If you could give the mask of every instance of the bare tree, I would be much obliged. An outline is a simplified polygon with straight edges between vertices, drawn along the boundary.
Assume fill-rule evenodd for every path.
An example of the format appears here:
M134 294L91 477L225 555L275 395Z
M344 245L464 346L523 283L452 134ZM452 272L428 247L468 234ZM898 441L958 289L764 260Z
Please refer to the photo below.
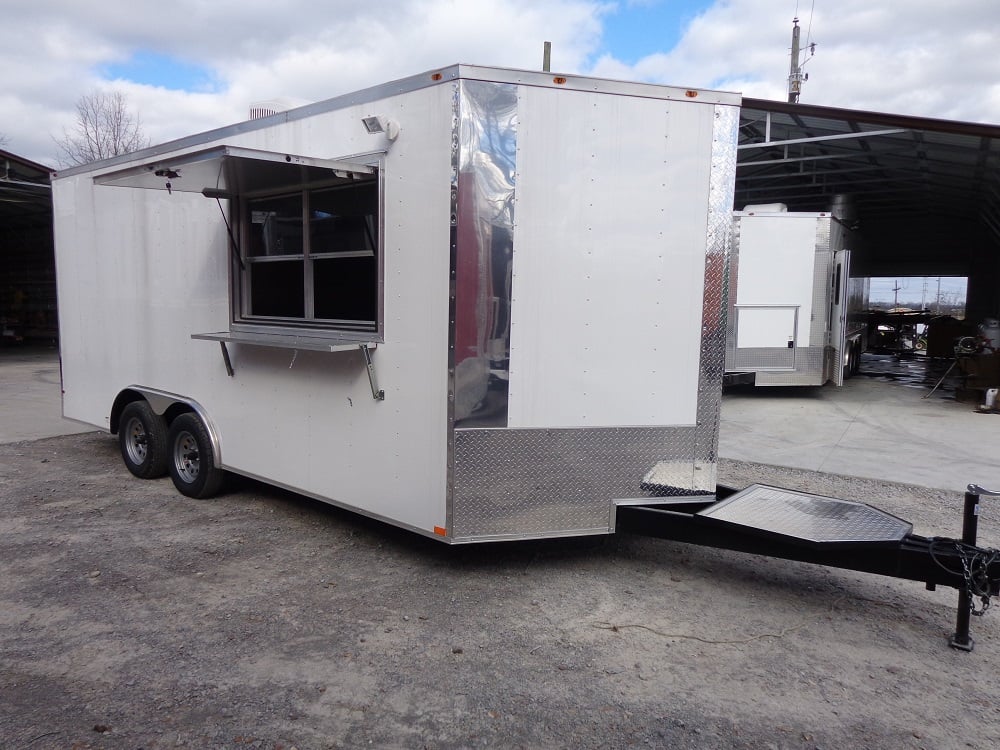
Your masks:
M77 117L74 128L70 131L64 130L62 139L56 139L60 161L67 165L85 164L138 150L149 145L149 141L143 133L139 117L130 111L126 95L119 91L94 91L81 97L76 103Z

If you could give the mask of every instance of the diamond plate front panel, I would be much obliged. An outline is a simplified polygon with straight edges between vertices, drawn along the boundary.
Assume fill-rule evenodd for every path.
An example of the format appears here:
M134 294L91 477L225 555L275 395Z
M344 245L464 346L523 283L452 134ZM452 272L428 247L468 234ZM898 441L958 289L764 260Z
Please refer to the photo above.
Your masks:
M737 348L730 367L737 369L795 369L797 349L785 347L780 348L774 347Z
M824 366L826 354L823 347L805 347L792 350L746 349L737 350L739 369L756 369L756 386L822 386L826 380ZM791 362L793 366L789 368L777 369L779 361ZM782 352L794 352L794 357L788 356Z
M601 531L609 531L614 499L664 495L643 488L644 480L664 458L673 458L688 469L671 472L669 481L693 486L677 487L678 493L691 490L714 491L716 476L714 460L708 467L695 466L695 459L707 446L699 441L697 427L524 430L455 430L454 504L452 518L452 536L456 539L499 537L526 537Z
M722 502L701 511L698 515L720 522L813 543L882 543L899 541L912 530L911 524L867 505L828 497L758 485L753 485Z

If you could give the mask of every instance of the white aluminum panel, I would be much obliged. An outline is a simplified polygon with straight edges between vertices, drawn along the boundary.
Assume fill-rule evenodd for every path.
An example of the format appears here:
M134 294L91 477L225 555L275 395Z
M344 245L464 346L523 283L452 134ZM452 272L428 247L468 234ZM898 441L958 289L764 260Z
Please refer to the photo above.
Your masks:
M821 315L825 312L814 308L814 268L816 260L816 230L818 218L811 214L778 213L757 215L737 215L739 243L738 247L739 259L736 305L740 307L749 306L798 306L798 327L795 333L796 346L810 345L810 327L815 313ZM745 309L740 311L740 347L765 346L744 341L743 336ZM779 333L775 332L773 337L777 342L766 346L787 346L788 338L778 341ZM784 317L779 331L784 334Z
M786 348L795 337L796 311L795 307L740 307L737 311L737 339L736 344L738 348Z
M565 92L522 86L520 90L515 219L508 426L515 428L687 425L696 423L711 162L705 155L711 151L715 107L585 92Z
M384 136L368 135L360 118L377 114L398 120L402 129L384 162L385 197L384 340L372 354L385 401L373 401L361 352L329 353L230 345L236 377L227 377L217 341L192 340L190 334L225 330L229 327L228 276L230 253L217 204L198 195L94 185L86 169L54 182L55 224L66 416L107 428L112 401L121 389L133 383L198 400L218 431L224 466L430 533L446 524L447 483L447 385L450 186L453 83L240 132L226 132L225 144L325 159L375 151L389 146Z

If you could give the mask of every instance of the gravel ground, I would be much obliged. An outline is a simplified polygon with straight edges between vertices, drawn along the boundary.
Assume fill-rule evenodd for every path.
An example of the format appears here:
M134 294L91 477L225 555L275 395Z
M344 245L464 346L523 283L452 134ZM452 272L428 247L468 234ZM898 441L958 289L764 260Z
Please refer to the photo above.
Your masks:
M139 481L122 468L113 437L91 433L0 446L0 647L0 748L467 748L995 748L1000 746L1000 613L973 620L974 652L954 651L945 642L954 627L956 592L903 581L632 536L452 547L243 479L215 501L196 501L176 494L169 480ZM912 521L918 534L959 535L962 497L957 493L723 460L719 481L736 487L759 481L870 503ZM980 542L1000 547L1000 506L984 503Z

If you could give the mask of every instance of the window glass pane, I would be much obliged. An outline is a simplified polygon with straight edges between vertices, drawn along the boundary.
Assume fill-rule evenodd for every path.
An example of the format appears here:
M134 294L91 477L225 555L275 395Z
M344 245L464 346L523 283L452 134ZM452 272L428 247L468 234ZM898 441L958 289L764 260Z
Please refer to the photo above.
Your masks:
M304 297L304 261L300 260L247 263L250 277L251 303L251 314L257 316L267 316L297 318L303 318L305 314Z
M310 192L310 212L311 254L333 253L374 254L377 246L377 221L377 185L371 182Z
M315 317L320 319L371 322L376 320L377 295L376 258L372 256L316 259L313 264Z
M377 179L361 179L313 189L306 187L299 193L246 199L242 215L246 265L240 273L241 297L247 307L239 311L240 320L286 326L290 320L307 327L376 330L378 326L379 262L379 192ZM306 205L309 213L302 215Z
M302 194L265 198L248 201L248 205L250 221L247 253L249 257L284 255L299 255L303 254L302 203Z

